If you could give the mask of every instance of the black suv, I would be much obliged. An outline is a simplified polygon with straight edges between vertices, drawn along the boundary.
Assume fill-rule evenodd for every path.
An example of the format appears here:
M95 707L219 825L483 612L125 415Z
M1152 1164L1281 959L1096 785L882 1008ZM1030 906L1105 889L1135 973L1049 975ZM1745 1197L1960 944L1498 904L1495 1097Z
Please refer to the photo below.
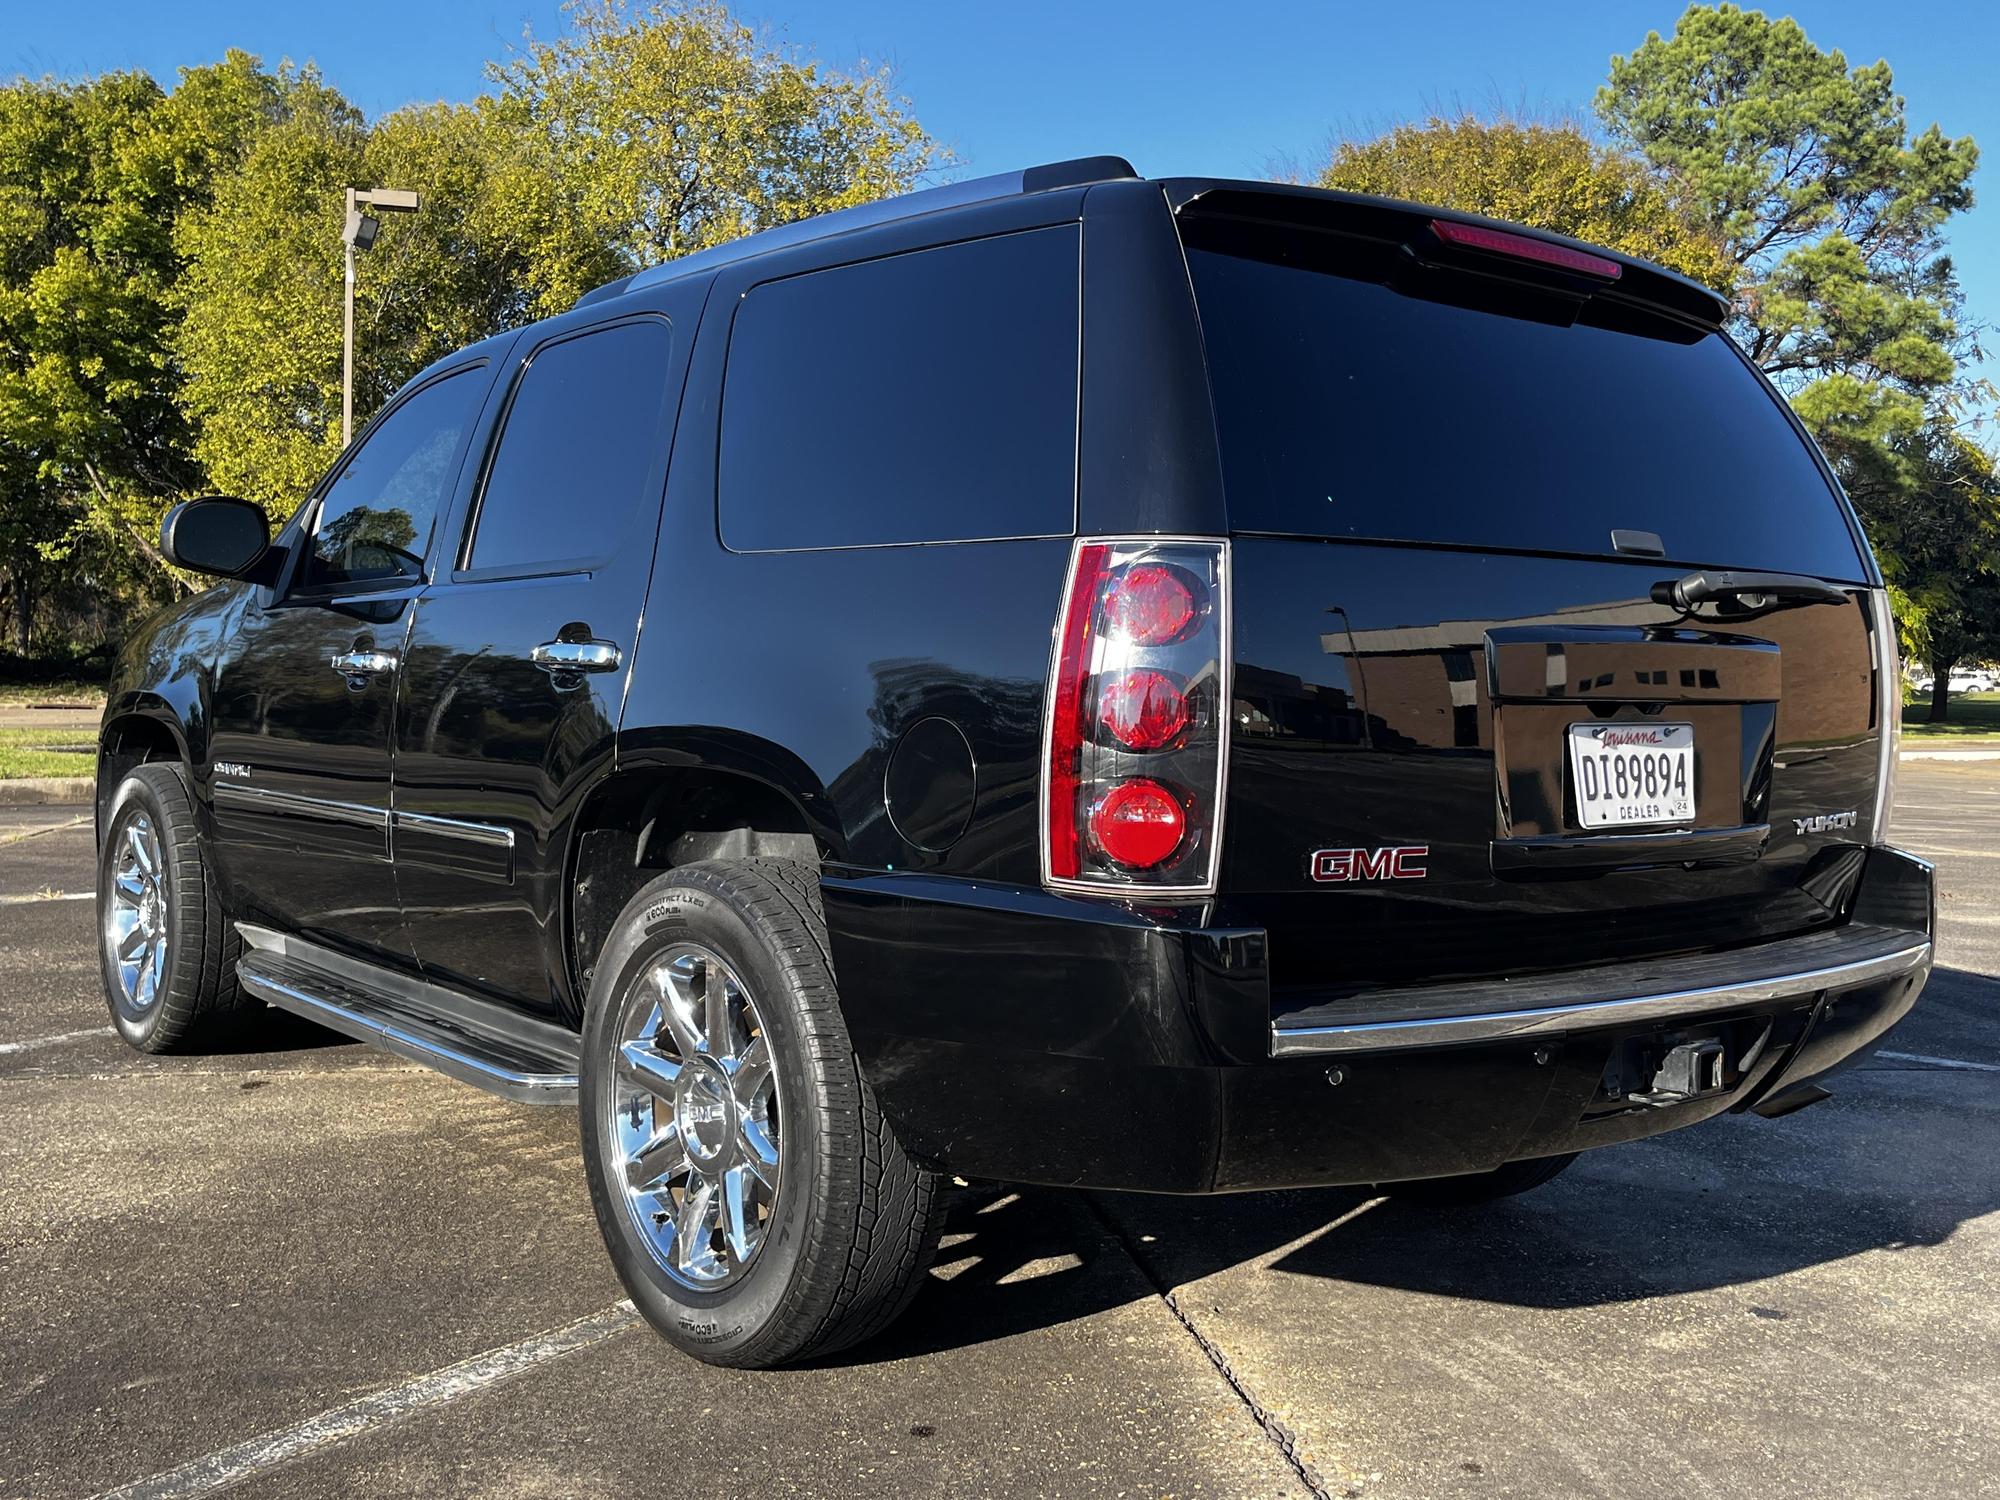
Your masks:
M197 1046L269 1003L518 1100L578 1104L589 1183L611 1256L638 1306L676 1345L713 1362L763 1366L851 1344L897 1315L934 1250L944 1175L1185 1193L1363 1182L1446 1202L1522 1191L1582 1151L1746 1109L1774 1115L1826 1096L1814 1080L1874 1041L1912 1005L1931 964L1931 871L1884 844L1900 695L1889 610L1865 540L1814 444L1726 336L1715 296L1653 266L1545 234L1397 202L1257 183L1139 177L1096 158L938 189L769 231L599 288L570 312L443 359L390 401L273 540L258 508L218 497L181 505L164 526L171 559L232 580L154 621L122 656L103 725L98 791L104 980L119 1031L147 1051Z

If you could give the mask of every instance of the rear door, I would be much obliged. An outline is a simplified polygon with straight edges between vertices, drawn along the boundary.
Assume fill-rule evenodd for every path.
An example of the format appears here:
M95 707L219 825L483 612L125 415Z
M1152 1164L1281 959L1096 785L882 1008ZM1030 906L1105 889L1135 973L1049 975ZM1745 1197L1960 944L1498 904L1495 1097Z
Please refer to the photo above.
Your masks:
M1233 541L1236 677L1223 887L1239 911L1270 926L1276 985L1348 990L1514 974L1753 942L1836 922L1873 818L1881 733L1869 563L1843 504L1790 416L1680 284L1604 261L1597 271L1443 246L1421 215L1331 203L1307 223L1240 192L1181 212L1209 364ZM1836 584L1825 603L1726 601L1686 610L1654 601L1654 587L1700 568L1775 571Z
M590 785L609 769L626 683L638 648L685 355L686 334L669 312L680 309L691 331L700 291L661 293L650 310L562 322L519 344L500 415L463 513L453 519L452 553L416 604L398 705L394 838L396 869L412 945L424 969L556 1017L566 1010L563 905L568 829Z

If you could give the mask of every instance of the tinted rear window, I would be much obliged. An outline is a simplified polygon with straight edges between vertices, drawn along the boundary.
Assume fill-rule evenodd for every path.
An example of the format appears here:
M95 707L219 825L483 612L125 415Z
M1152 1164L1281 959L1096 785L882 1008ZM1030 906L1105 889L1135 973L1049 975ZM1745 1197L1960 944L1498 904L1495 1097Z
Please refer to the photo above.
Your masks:
M1612 529L1658 533L1670 559L1860 579L1863 567L1835 496L1784 414L1719 332L1702 334L1594 297L1565 327L1566 308L1487 280L1412 272L1407 258L1333 236L1189 225L1189 258L1209 362L1233 530L1608 554Z
M725 545L739 552L1071 534L1073 530L1078 318L1078 231L1065 225L921 251L760 284L745 294L733 323L723 393L718 475L720 531Z

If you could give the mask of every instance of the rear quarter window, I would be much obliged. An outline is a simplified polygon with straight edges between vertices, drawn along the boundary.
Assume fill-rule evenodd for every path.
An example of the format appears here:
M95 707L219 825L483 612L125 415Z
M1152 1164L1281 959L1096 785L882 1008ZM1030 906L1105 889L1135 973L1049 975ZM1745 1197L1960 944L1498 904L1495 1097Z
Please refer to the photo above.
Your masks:
M1232 530L1607 555L1613 529L1658 533L1670 560L1863 579L1863 564L1839 502L1800 435L1723 334L1647 318L1594 297L1571 322L1510 313L1504 293L1463 300L1415 275L1406 263L1330 234L1193 224L1184 227L1210 371Z
M1070 535L1074 529L1080 232L1067 224L904 254L758 284L745 293L733 321L723 386L718 471L718 524L725 547L746 552Z

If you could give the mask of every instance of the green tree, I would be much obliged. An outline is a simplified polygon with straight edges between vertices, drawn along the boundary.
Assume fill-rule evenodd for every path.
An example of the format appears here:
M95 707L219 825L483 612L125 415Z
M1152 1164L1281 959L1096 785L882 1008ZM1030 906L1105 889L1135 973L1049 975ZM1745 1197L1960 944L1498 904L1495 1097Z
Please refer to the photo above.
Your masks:
M184 312L175 347L188 374L182 402L199 429L194 451L215 486L284 512L338 453L342 188L384 184L419 191L422 211L386 220L374 250L357 259L355 416L362 421L402 383L434 359L504 328L567 309L582 292L633 270L761 227L906 188L938 155L879 74L836 74L768 48L716 4L662 4L635 10L607 0L572 8L569 31L555 41L535 41L493 73L495 92L471 104L403 109L369 124L331 92L261 136L206 210L185 216L176 243L189 264L177 297Z
M1453 120L1434 116L1421 125L1403 125L1372 141L1341 143L1319 179L1319 186L1404 199L1479 213L1565 234L1651 260L1729 294L1737 274L1721 243L1675 193L1640 162L1592 141L1577 125L1483 120L1467 115Z
M1903 464L1915 481L1877 508L1870 527L1893 595L1905 654L1929 667L1933 680L1929 719L1940 722L1949 718L1948 678L1957 664L2000 657L2000 479L1993 456L1940 413L1908 445Z
M179 370L168 357L169 294L180 268L171 241L176 218L201 202L281 104L283 85L246 54L233 52L213 67L185 71L171 96L144 74L111 74L80 83L20 80L0 90L0 550L7 576L16 650L26 652L38 598L63 590L102 593L163 583L150 540L163 505L197 480L186 419L177 404Z
M906 190L945 158L879 71L837 72L764 44L721 4L682 0L631 7L622 0L572 0L569 33L551 42L531 38L520 53L489 70L497 89L489 107L531 141L565 196L575 223L635 267L696 251L762 228Z
M1668 39L1653 32L1631 56L1615 57L1595 107L1616 140L1628 144L1712 222L1737 273L1734 332L1752 359L1778 383L1839 465L1863 507L1922 480L1912 465L1928 446L1919 438L1939 397L1949 390L1969 341L1957 320L1960 299L1942 235L1948 219L1970 207L1977 150L1971 137L1948 138L1935 123L1914 136L1886 61L1850 69L1842 53L1816 48L1796 22L1726 5L1689 7Z

